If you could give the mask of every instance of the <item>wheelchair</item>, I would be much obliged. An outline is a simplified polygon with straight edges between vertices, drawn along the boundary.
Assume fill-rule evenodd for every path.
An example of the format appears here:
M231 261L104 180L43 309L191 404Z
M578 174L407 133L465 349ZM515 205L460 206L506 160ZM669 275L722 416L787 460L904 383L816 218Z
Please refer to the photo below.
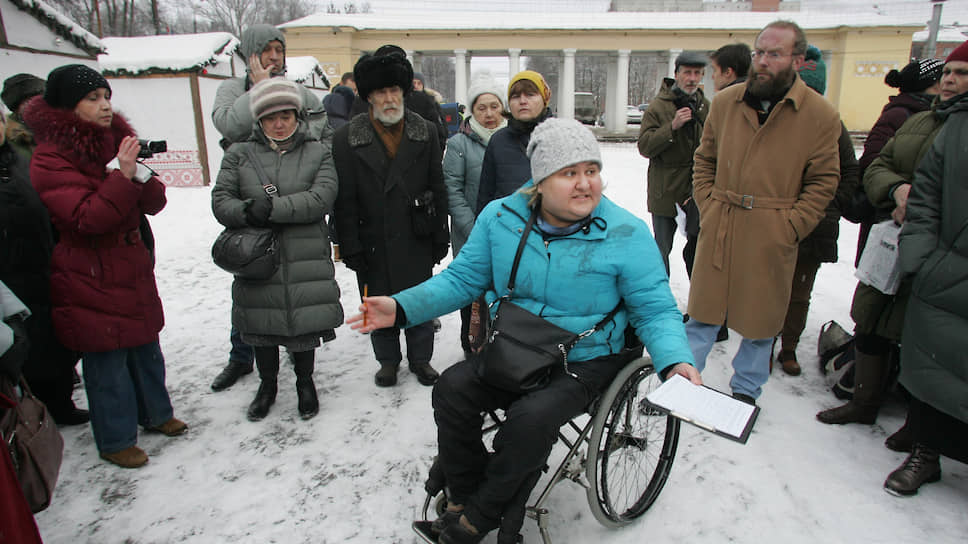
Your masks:
M585 488L588 503L595 518L606 527L617 528L628 524L644 514L656 500L668 478L677 448L680 429L679 420L658 411L643 401L645 396L661 384L649 357L640 357L627 364L618 374L604 394L589 406L587 414L574 418L559 429L558 439L568 451L532 504L528 504L531 492L541 475L537 473L526 490L524 514L536 522L544 544L552 544L549 528L551 515L545 503L558 482L569 480ZM435 462L425 486L427 496L423 506L423 520L414 522L414 529L426 542L435 542L428 534L430 510L439 517L447 507L443 478ZM518 533L523 523L523 518L509 528L502 523L497 542L521 542L522 537ZM484 428L485 433L493 431L502 424L497 414L490 413L494 423Z

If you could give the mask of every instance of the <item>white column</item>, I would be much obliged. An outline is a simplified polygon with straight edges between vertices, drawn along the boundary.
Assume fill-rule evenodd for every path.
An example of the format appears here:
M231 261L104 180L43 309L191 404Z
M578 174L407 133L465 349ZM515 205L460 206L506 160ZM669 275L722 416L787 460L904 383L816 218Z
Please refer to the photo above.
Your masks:
M560 81L560 89L558 117L565 119L574 119L575 66L575 61L576 49L572 48L568 48L563 50L564 55L563 60L563 64Z
M618 61L614 62L608 62L607 66L606 81L605 120L605 127L608 132L618 132L620 128L620 122L624 124L624 120L620 119L617 112L619 107L624 108L624 99L619 99L618 86ZM609 57L614 57L616 54L610 54Z
M465 71L466 75L465 84L465 88L469 89L471 83L472 73L471 68L471 64L473 53L469 52L466 57L466 69Z
M419 56L415 51L411 50L406 50L406 55L408 60L411 64L415 72L420 72L420 65L421 64Z
M467 56L467 49L454 49L455 59L455 101L461 104L466 104L467 98L468 64L466 60Z
M670 56L668 62L668 73L667 77L671 78L675 78L675 61L677 58L683 51L682 49L670 49L669 54Z
M615 88L616 98L612 106L615 111L614 115L618 121L616 126L620 131L624 132L627 127L627 123L628 117L626 111L626 106L628 102L629 72L631 50L628 49L618 50L618 55L616 63L616 71Z
M508 48L509 66L509 79L519 72L521 71L521 67L520 58L522 50L519 48Z

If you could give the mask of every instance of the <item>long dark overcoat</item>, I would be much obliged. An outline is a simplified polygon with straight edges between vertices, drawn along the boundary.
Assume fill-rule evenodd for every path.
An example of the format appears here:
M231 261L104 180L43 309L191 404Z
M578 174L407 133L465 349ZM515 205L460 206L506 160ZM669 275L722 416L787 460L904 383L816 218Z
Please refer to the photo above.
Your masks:
M356 272L360 286L367 285L369 296L393 294L424 281L432 275L434 248L448 245L447 212L447 192L443 181L441 151L433 125L408 109L405 115L403 136L394 158L389 160L386 149L371 123L368 113L358 114L347 124L337 130L334 138L333 151L339 183L335 215L341 253L347 256L359 254L363 256L366 269ZM418 236L413 230L411 200L427 190L433 191L436 216L433 232L427 236Z

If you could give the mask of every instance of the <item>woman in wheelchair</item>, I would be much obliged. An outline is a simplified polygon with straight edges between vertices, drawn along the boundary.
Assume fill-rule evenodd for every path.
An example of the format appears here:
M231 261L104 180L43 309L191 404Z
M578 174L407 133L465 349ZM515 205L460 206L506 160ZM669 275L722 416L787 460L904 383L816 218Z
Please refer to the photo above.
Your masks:
M432 401L438 432L438 461L448 486L448 511L433 524L441 543L476 543L499 525L506 507L545 463L561 426L584 411L629 360L622 353L625 326L630 324L648 349L657 373L664 378L676 373L701 384L658 249L645 222L602 196L601 155L594 134L574 120L548 119L536 128L527 149L534 178L510 196L491 202L479 216L465 246L446 270L421 284L390 297L366 297L360 307L362 313L347 320L355 329L365 332L392 325L409 326L464 307L484 292L490 303L506 294L516 249L532 214L537 214L535 228L527 240L517 271L513 303L568 331L578 333L595 328L620 302L625 302L610 321L583 339L567 354L568 373L559 365L542 388L521 393L493 387L478 375L476 359L459 362L445 371L433 390ZM482 440L482 412L504 408L506 420L493 439L494 454L488 454ZM499 312L500 304L491 304L491 315Z

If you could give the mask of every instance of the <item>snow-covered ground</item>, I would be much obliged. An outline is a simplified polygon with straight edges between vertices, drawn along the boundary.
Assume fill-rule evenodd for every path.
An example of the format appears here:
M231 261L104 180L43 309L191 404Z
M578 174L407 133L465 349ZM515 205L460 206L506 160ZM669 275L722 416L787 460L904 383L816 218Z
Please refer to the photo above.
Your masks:
M208 385L227 360L231 277L211 263L210 246L220 229L210 212L209 188L169 189L169 206L152 221L157 239L157 277L168 320L161 338L176 415L189 423L191 432L179 438L143 433L139 443L152 460L144 469L124 470L99 460L89 427L62 428L66 452L53 504L36 519L47 543L417 543L409 523L418 516L424 497L422 487L436 444L429 390L403 369L399 386L383 390L373 386L375 364L368 339L342 326L336 340L317 350L315 377L322 407L318 416L306 422L297 417L293 375L287 364L280 373L280 394L267 419L253 424L243 414L259 383L253 373L225 392L213 393ZM785 543L962 543L968 538L968 466L944 458L942 481L925 486L916 498L898 499L882 491L882 481L906 456L886 449L882 440L902 424L903 409L896 401L885 407L876 425L825 426L814 420L816 411L838 404L817 369L815 347L820 324L833 318L848 328L857 226L841 222L841 262L821 267L799 356L805 374L794 378L775 370L758 403L763 409L749 442L743 446L684 425L677 457L664 492L643 518L622 530L606 530L591 517L584 490L571 482L559 484L548 503L552 513L551 534L557 544L598 542L603 544L759 542L780 539ZM606 195L645 218L645 174L647 163L631 144L604 144ZM729 341L715 346L703 377L708 385L726 391L738 338L734 332ZM433 363L440 371L459 359L458 315L445 316L437 338ZM684 310L688 287L678 238L673 252L671 287ZM355 313L359 296L353 274L340 264L336 267L346 314ZM531 520L525 523L525 542L541 542ZM80 388L74 394L80 406L87 403Z

